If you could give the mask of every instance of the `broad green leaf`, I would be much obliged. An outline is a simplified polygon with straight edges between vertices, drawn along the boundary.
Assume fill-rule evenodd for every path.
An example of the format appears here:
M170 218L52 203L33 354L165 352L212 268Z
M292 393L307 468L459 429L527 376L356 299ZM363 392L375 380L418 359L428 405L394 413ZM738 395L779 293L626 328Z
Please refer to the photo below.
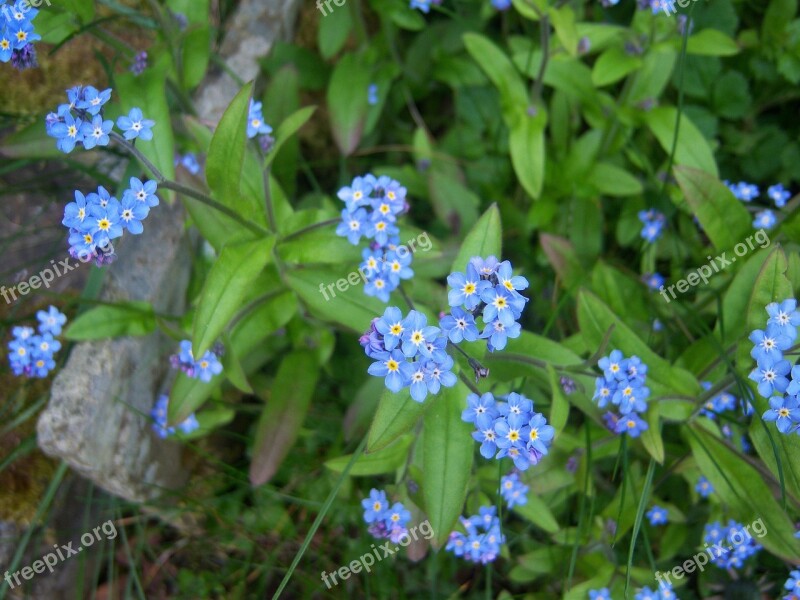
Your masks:
M254 279L269 262L274 241L273 236L264 239L250 242L242 242L224 246L208 275L201 294L193 324L192 338L194 355L198 357L203 355L211 346L223 331L230 320L241 307L241 303Z
M64 333L66 339L77 341L92 340L126 336L145 336L156 329L156 318L151 303L135 301L95 307L80 315L69 324Z
M283 460L292 448L307 413L320 371L315 355L309 351L294 350L283 359L271 387L269 397L257 425L249 474L251 483L255 486L261 485L269 481L276 472Z
M592 169L588 178L589 183L595 187L599 193L609 196L620 197L637 195L642 193L643 189L642 183L638 179L622 168L607 162L597 162Z
M308 106L300 109L288 116L275 131L275 141L270 151L265 160L265 166L268 166L274 159L280 149L292 135L294 135L311 117L316 109L316 106Z
M95 4L94 0L62 0L61 4L70 13L77 16L84 25L90 22L94 19L95 11Z
M541 105L534 116L528 115L527 108L519 107L515 112L515 118L506 120L509 128L509 148L513 167L518 179L525 190L532 198L537 199L541 194L545 176L545 164L546 158L544 133L547 122L547 113Z
M440 394L431 399L432 404L424 415L423 448L423 478L422 485L426 510L434 534L430 544L438 548L444 545L463 509L472 467L475 443L471 435L472 427L461 419L461 414L466 405L466 398L470 390L460 381L453 388L442 388Z
M217 199L227 206L240 210L241 184L247 140L246 128L253 85L252 82L242 88L225 111L215 131L209 147L205 171L208 184ZM244 217L249 216L238 211Z
M529 20L540 21L541 16L545 14L548 8L548 4L547 0L512 0L512 3L516 11Z
M546 503L537 495L529 493L525 504L514 506L513 510L518 514L546 532L551 534L559 531L560 527L552 512Z
M714 29L705 29L690 36L687 41L687 54L701 55L706 56L731 56L739 53L740 49L736 42L728 36L722 32Z
M370 82L370 70L361 57L351 53L347 53L339 60L333 72L327 91L327 103L330 114L330 120L335 142L343 155L348 156L354 152L359 144L366 121L368 109L368 89Z
M739 71L728 71L714 82L712 90L712 105L714 113L719 116L730 119L739 119L745 116L752 106L752 99L747 80Z
M412 429L422 415L432 402L438 401L435 397L427 398L424 403L417 402L411 398L409 390L405 388L396 394L384 388L368 434L367 451L369 453L381 450Z
M314 316L321 319L339 324L360 334L367 330L373 318L382 315L387 305L376 298L365 295L363 289L363 282L357 270L357 265L353 265L351 273L322 269L299 269L288 271L285 275L287 283L299 296Z
M287 290L265 301L241 318L231 330L230 338L238 356L242 357L246 356L253 350L265 339L279 329L287 324L297 311L298 305L296 297L292 291Z
M756 280L766 259L769 255L769 251L759 248L760 244L754 244L757 248L738 271L727 288L723 297L721 310L715 328L715 333L725 346L749 333L747 326L750 296L755 287ZM704 270L704 274L715 266L719 268L719 261L715 260L713 265L705 265L709 268Z
M203 80L208 67L211 50L211 28L207 25L202 26L193 26L185 35L181 49L182 61L182 83L184 88L188 90L194 89ZM199 5L197 9L203 10Z
M478 212L481 202L479 197L459 181L460 171L456 169L452 172L437 165L430 169L429 177L430 198L438 217L444 222L451 223L458 223L459 231L472 227L479 217Z
M42 43L51 44L58 44L77 31L77 26L72 15L66 12L62 13L48 10L41 10L35 19L34 23L36 31L42 38Z
M592 81L596 86L600 87L614 83L622 79L629 74L641 67L642 63L641 57L627 53L620 47L615 46L608 49L601 54L596 61L592 70Z
M718 173L712 150L705 138L685 114L681 116L680 127L675 154L675 164L698 169L717 177ZM647 125L666 153L671 154L677 114L677 108L670 106L662 106L652 110L646 114L645 119Z
M350 34L352 29L352 14L350 10L344 9L342 10L334 10L321 19L317 35L317 43L321 56L326 60L331 58L342 49Z
M174 138L170 110L166 96L166 79L170 66L168 56L164 53L138 77L129 72L120 73L115 76L115 92L119 94L122 112L127 115L132 108L137 107L141 109L145 118L154 120L153 139L149 141L139 141L136 147L161 173L164 177L171 180L175 180L174 153ZM164 191L162 196L171 197L169 192Z
M502 227L499 209L496 204L492 204L468 233L451 268L451 272L466 272L467 264L472 257L479 257L486 258L493 255L500 260L502 256Z
M683 166L676 166L673 172L688 204L698 219L706 234L717 249L732 252L735 245L745 241L745 237L752 231L750 215L741 202L737 200L727 187L715 177L703 171ZM734 255L731 260L737 260Z
M737 521L748 524L760 518L767 534L754 540L764 546L768 551L784 560L797 563L800 559L800 541L792 536L795 530L793 522L781 508L767 485L762 474L757 470L739 454L731 449L719 438L711 434L696 423L688 427L686 437L692 450L695 461L705 477L709 480L719 498L730 508L732 515Z
M380 450L367 454L362 454L355 462L349 474L353 476L371 476L383 474L390 474L397 470L406 462L411 444L414 439L412 435L405 435L390 445ZM348 463L352 455L344 455L326 461L325 466L337 473L341 473Z
M651 402L645 415L645 419L649 428L640 435L641 442L650 455L660 464L663 464L665 456L664 443L659 428L660 403L655 402Z
M170 392L170 398L168 406L168 423L172 426L181 423L203 404L225 379L224 374L214 377L211 382L206 383L196 378L190 378L182 371L177 373Z
M473 33L468 33L463 36L464 43L469 53L486 74L501 94L501 111L505 114L515 114L519 109L526 110L528 103L528 94L521 76L507 55L486 37Z
M661 46L652 48L646 52L642 58L642 65L631 78L631 82L627 105L635 107L644 100L661 97L670 80L677 59L678 53L673 48Z
M574 10L568 5L559 8L551 7L549 13L551 21L557 37L570 56L577 56L577 48L579 39L576 27Z

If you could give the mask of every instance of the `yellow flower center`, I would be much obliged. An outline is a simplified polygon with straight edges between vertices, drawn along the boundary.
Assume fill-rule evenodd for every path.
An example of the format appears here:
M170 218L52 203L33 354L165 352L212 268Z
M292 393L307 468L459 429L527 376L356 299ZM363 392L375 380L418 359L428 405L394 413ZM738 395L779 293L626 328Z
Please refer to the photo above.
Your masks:
M355 191L353 194L353 199L355 200L359 200L363 197L363 193L360 191Z
M390 332L394 335L399 335L403 330L403 326L398 323L399 324L395 324L390 327Z
M421 332L417 331L412 334L412 341L415 343L420 343L423 339Z
M781 417L785 417L789 416L789 410L786 408L781 408L779 411L779 413Z
M508 439L511 441L515 441L519 440L519 432L516 430L511 430L508 435Z
M537 440L539 436L538 433L538 429L536 428L532 428L530 432L530 440L533 441Z
M631 429L635 427L636 423L632 420L628 420L627 423L627 427Z
M396 360L392 359L389 359L386 363L387 369L392 372L396 372L399 368L399 364Z
M393 191L389 191L386 195L389 200L395 200L396 196L396 195Z
M469 295L475 293L476 289L476 288L475 284L471 282L468 282L464 285L463 290L464 294Z
M376 230L381 231L385 230L386 226L387 225L383 222L378 222L376 225Z
M381 510L382 504L379 502L375 502L373 506L373 510L377 512L377 511Z
M110 221L106 218L98 220L98 228L103 231L107 231L110 227Z

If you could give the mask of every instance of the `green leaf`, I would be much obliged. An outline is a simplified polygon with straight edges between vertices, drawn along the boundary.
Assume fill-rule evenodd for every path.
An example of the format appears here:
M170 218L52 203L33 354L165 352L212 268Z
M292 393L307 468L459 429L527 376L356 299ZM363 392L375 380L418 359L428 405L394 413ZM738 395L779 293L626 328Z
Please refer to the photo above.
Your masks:
M247 294L254 278L259 274L269 261L275 238L271 237L250 242L242 242L224 246L207 276L194 318L192 336L194 355L199 357L205 353L224 330L227 324L241 306L242 300Z
M110 305L98 306L83 313L71 322L64 332L64 337L69 340L80 341L101 339L126 336L145 336L156 329L156 319L152 305L146 302L135 301Z
M463 509L472 467L475 446L470 425L460 419L469 390L460 380L454 387L442 389L441 393L435 397L424 418L423 445L423 478L422 485L426 510L434 534L430 544L438 548L444 545Z
M275 131L275 141L270 151L265 160L265 167L269 165L273 161L281 147L307 122L316 110L316 106L308 106L300 109L288 116Z
M665 456L664 443L660 431L659 421L660 409L660 404L655 402L650 404L646 413L645 419L648 424L648 429L641 434L640 438L643 445L648 452L659 464L663 464Z
M683 166L677 166L672 170L689 206L697 217L706 234L718 250L732 251L736 244L744 241L746 235L752 231L751 219L747 210L725 185L716 178L703 171Z
M680 127L675 154L675 164L682 165L699 169L717 177L718 173L712 150L705 138L685 114L681 116ZM671 154L677 114L677 108L669 106L663 106L654 109L647 113L645 117L647 125L666 153Z
M286 282L298 295L316 317L327 321L337 323L360 334L367 330L373 318L384 313L386 305L377 298L366 296L363 291L363 282L354 266L353 270L348 274L326 269L299 269L288 271L285 275ZM342 281L341 287L336 286Z
M728 71L714 82L712 90L712 104L715 113L722 117L730 119L738 119L744 117L750 108L752 101L747 80L739 71Z
M90 22L94 19L95 11L95 5L94 0L62 0L61 4L71 13L78 16L82 24L86 24ZM50 5L49 0L46 4Z
M479 257L486 258L493 255L499 259L502 259L502 229L499 208L493 203L481 217L467 235L451 268L451 272L466 272L467 264L472 257Z
M638 195L642 193L643 189L642 183L635 177L622 168L606 162L597 162L593 167L589 175L588 181L603 195L619 197Z
M583 282L585 278L585 271L579 257L570 241L564 238L547 233L541 232L539 237L541 246L551 265L565 288L569 290Z
M557 37L570 56L577 56L577 48L579 39L576 27L574 10L569 6L562 6L559 8L551 7L549 13L550 18Z
M370 82L370 69L359 55L348 53L341 58L334 69L327 91L327 102L334 139L339 149L343 155L348 156L354 152L359 144L365 124L369 107L368 102L368 89Z
M521 76L507 55L486 37L473 33L468 33L463 36L464 43L469 53L497 88L501 96L501 109L504 114L513 114L518 110L526 110L528 103L528 93Z
M514 506L513 511L548 533L555 533L559 531L560 527L552 512L546 502L540 497L530 492L527 497L527 502L523 505L518 505Z
M230 336L237 356L246 356L253 350L265 339L279 329L285 326L296 313L298 306L296 295L292 291L288 290L264 302L244 316L232 329Z
M545 146L544 133L547 122L547 113L541 105L534 116L529 115L526 108L519 107L516 111L516 118L507 121L509 128L509 148L514 169L518 179L525 190L532 198L538 199L541 193L545 177Z
M209 397L221 384L225 378L221 376L214 377L211 382L207 383L195 378L189 378L184 372L178 372L171 389L168 407L168 424L172 426L181 423L206 401Z
M740 522L748 524L760 518L767 535L755 538L768 551L786 561L797 563L800 559L800 541L792 536L795 529L793 523L779 505L765 482L764 477L739 454L731 449L720 439L709 433L696 423L687 429L687 436L695 461L705 477L709 480L721 501L730 507L733 517Z
M186 33L181 50L182 56L182 84L185 90L194 89L203 79L206 73L210 59L211 47L211 29L208 25L200 26L194 26ZM199 5L195 10L202 9Z
M341 50L350 35L353 23L350 10L334 10L320 20L317 38L317 43L321 56L326 60L332 57Z
M249 474L251 483L256 486L261 485L269 481L293 446L307 413L320 371L314 352L294 350L283 359L270 389L270 397L261 415L256 431Z
M362 454L355 462L349 474L353 476L369 476L392 473L401 467L406 461L411 444L414 438L410 434L400 438L396 442L381 450L368 454ZM343 472L352 455L344 455L326 461L325 466L337 473Z
M405 388L396 394L388 390L384 389L379 401L378 407L368 433L367 452L375 452L381 450L412 429L426 409L436 399L432 398L423 403L417 402L411 398L409 390Z
M705 29L690 36L687 41L687 54L710 56L731 56L739 53L740 49L735 41L722 32L714 29Z
M244 164L247 139L246 128L253 85L252 82L242 88L225 111L215 131L211 141L206 162L206 177L209 187L223 204L235 209L240 207L242 173ZM242 216L249 216L242 212Z
M138 77L129 72L116 74L114 91L119 94L121 109L127 115L132 108L137 107L141 109L144 116L155 121L153 129L153 140L139 142L136 147L168 180L175 180L174 153L174 135L171 120L171 115L166 96L166 80L170 65L168 55L164 54Z
M66 12L60 13L55 11L43 10L37 16L35 20L35 27L37 34L41 35L43 43L56 45L61 43L71 35L77 31L77 26L72 15ZM35 124L41 126L40 122Z
M592 83L596 86L600 87L612 84L622 79L632 72L641 67L642 63L641 57L628 54L621 47L615 46L606 50L599 56L592 69Z

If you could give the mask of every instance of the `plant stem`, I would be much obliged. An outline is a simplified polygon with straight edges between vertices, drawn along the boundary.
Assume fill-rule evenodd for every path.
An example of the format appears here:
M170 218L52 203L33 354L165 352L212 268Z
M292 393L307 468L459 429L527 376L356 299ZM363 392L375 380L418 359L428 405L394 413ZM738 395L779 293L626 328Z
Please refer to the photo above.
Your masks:
M341 221L341 217L337 217L339 218L330 219L316 223L302 228L286 236L281 238L277 243L282 243L290 240L300 236L310 231L323 227L330 225L335 224Z

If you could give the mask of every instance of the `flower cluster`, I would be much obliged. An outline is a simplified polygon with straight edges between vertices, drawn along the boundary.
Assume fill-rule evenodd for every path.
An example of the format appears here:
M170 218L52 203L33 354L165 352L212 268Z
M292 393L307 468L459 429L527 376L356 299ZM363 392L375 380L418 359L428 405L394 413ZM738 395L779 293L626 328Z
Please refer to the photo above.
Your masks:
M705 526L704 541L714 549L711 562L722 569L737 569L742 567L745 560L759 551L763 548L744 527L744 525L730 519L726 527L719 522L710 523ZM722 541L727 541L727 548L721 545Z
M790 575L784 585L784 589L790 593L783 597L783 600L796 600L800 599L800 570L794 570L790 572Z
M727 411L734 411L737 406L737 398L728 392L721 392L707 401L699 413L713 420L719 413ZM712 388L712 382L702 382L701 385L706 391Z
M100 146L108 145L114 122L103 118L103 106L110 100L112 89L100 91L91 86L76 86L66 91L68 102L58 106L57 111L49 113L45 119L46 131L49 136L57 140L56 147L64 153L69 153L80 143L87 150ZM122 132L125 139L130 140L138 138L149 141L153 136L151 129L156 122L144 118L141 109L133 108L127 116L120 116L117 121L117 126Z
M475 257L471 258L467 266L466 273L456 272L450 274L447 279L450 288L448 294L448 303L451 308L451 314L441 319L439 325L452 342L458 343L463 339L474 341L478 338L487 339L487 345L490 352L504 349L508 338L516 338L520 336L521 327L518 320L529 299L518 292L528 287L527 278L512 275L512 264L508 261L498 262L497 257L491 256L486 259ZM484 323L483 331L479 334L474 318L480 313Z
M761 192L759 188L756 184L752 184L742 181L735 183L724 181L725 185L730 189L734 196L738 199L748 203L759 198ZM785 189L783 185L779 183L768 187L766 194L769 199L772 200L777 208L783 208L786 204L787 200L791 197L791 192ZM770 229L774 227L777 222L777 218L774 212L769 209L765 209L756 213L753 223L753 227L757 229Z
M141 75L147 67L147 63L148 55L146 51L142 51L135 54L134 60L129 69L135 76Z
M643 239L649 243L653 243L661 237L667 220L663 214L653 209L644 211L639 211L638 217L643 226L640 234Z
M452 370L455 362L446 351L447 339L438 327L429 326L425 315L412 309L405 318L398 307L388 307L382 317L374 319L368 332L360 338L360 343L369 357L376 360L368 369L369 374L385 378L385 385L391 391L395 393L408 386L412 397L416 402L423 402L428 393L437 394L442 387L452 387L458 381Z
M392 505L388 502L385 492L373 488L370 492L370 496L362 500L362 506L364 510L363 520L369 525L368 531L374 537L380 539L389 539L396 544L403 538L409 536L406 526L411 518L411 514L399 501Z
M505 537L500 530L500 520L496 515L497 509L493 506L484 506L479 509L479 514L467 518L461 517L460 521L467 533L457 531L451 532L445 550L474 563L486 564L495 560L499 554L501 547L505 542Z
M588 594L589 596L589 600L611 600L610 592L608 588L602 588L598 590L589 590Z
M107 248L112 240L122 236L125 230L134 235L142 234L143 228L142 221L148 216L150 208L159 205L159 200L156 195L157 185L155 181L151 180L145 183L133 176L130 180L130 187L124 191L121 202L114 197L102 186L98 187L97 193L92 192L85 195L81 191L75 190L75 201L66 205L62 224L69 229L68 241L70 245L70 256L77 257L93 256L99 266L113 261L113 253L108 255L98 252L98 248Z
M750 373L749 378L757 383L758 392L763 397L769 399L769 409L763 413L762 418L766 421L775 421L778 430L783 434L800 433L800 366L792 366L783 353L789 349L797 338L797 327L800 323L800 314L797 310L797 300L787 299L780 303L774 302L765 307L769 317L766 324L766 330L754 330L749 337L754 346L751 351L751 357L756 360L756 368Z
M514 472L501 478L501 494L506 501L509 509L517 505L525 505L527 502L527 493L530 488L520 480L518 473Z
M33 42L41 39L40 35L35 32L33 22L39 11L31 6L26 0L18 0L9 4L4 0L0 0L0 62L6 63L10 61L13 66L20 71L37 66L36 52Z
M13 339L8 345L10 366L14 374L18 376L23 375L34 378L45 378L55 367L54 355L60 349L61 343L53 337L60 335L63 326L66 322L66 316L51 305L47 311L41 310L37 312L38 326L38 332L31 327L17 326L12 329Z
M617 408L618 413L607 412L604 418L609 429L618 434L626 433L633 437L637 437L649 426L638 415L647 410L647 399L651 393L646 384L647 367L636 355L626 359L620 350L613 350L609 356L600 359L598 365L603 371L603 376L596 379L596 389L593 398L601 409L611 404Z
M667 582L661 582L658 591L651 590L648 586L643 587L634 597L634 600L677 600L677 597L672 589L672 584Z
M182 370L188 377L195 378L207 383L216 375L220 374L224 368L217 357L223 352L219 346L211 350L207 350L199 360L195 360L192 351L192 344L190 340L184 340L180 342L180 353L170 356L170 361L173 368Z
M475 440L481 443L480 454L487 459L509 457L513 460L515 467L521 471L527 470L531 465L536 465L544 455L548 455L548 448L552 443L555 431L542 414L533 412L533 402L524 396L513 392L501 398L502 402L497 402L492 394L488 392L479 397L477 394L470 394L467 399L468 406L462 413L462 421L475 424L476 430L472 435Z
M376 177L371 174L354 178L350 185L340 189L336 195L346 204L341 213L341 221L337 227L336 234L347 239L352 245L358 245L362 236L371 241L362 251L363 262L360 267L365 276L364 292L385 302L389 301L390 293L399 286L400 280L413 278L413 271L410 267L413 254L404 246L400 246L397 219L408 211L409 206L406 197L407 190L397 181L385 176Z
M150 415L154 422L152 426L157 435L162 439L164 439L175 434L178 430L184 434L189 434L201 427L194 412L176 427L171 426L167 427L167 415L169 399L168 395L160 395L150 413Z

